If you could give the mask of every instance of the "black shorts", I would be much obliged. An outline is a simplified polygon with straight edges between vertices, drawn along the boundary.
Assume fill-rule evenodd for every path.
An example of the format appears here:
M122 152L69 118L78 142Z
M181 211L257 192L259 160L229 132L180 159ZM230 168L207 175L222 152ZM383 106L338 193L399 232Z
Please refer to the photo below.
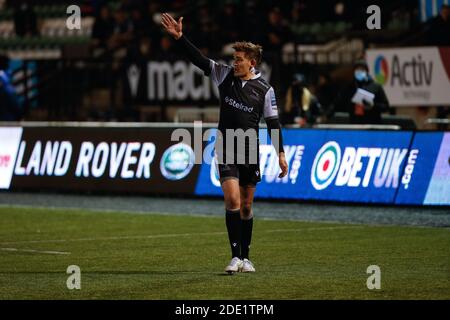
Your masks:
M239 186L256 186L257 183L261 181L259 166L258 164L253 164L249 165L243 164L219 164L218 168L220 180L221 183L228 179L239 179Z

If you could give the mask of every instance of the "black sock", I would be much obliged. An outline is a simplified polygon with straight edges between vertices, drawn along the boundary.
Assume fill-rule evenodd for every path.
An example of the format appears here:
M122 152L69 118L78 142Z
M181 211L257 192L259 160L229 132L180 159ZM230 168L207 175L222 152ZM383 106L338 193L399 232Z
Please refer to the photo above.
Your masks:
M252 235L253 223L253 217L249 218L251 219L246 220L242 220L242 225L241 246L241 259L248 259L249 257L249 253Z
M236 210L226 210L226 223L229 239L231 249L232 253L232 257L240 257L241 243L241 226L240 209Z

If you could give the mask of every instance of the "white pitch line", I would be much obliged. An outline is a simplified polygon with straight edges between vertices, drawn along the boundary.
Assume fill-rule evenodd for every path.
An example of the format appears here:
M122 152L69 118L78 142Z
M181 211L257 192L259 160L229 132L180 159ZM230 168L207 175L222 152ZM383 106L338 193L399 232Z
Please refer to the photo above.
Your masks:
M352 228L350 229L357 228L362 228L363 226L358 225L355 225L351 226L346 226L326 227L315 227L307 228L287 229L277 229L262 231L267 233L278 232L295 232L306 231L325 230L345 229L347 229Z
M19 252L38 253L49 254L64 255L68 255L72 253L68 252L52 251L46 251L29 249L25 249L9 248L0 248L1 251L15 252Z
M31 240L12 242L4 242L0 243L0 245L20 244L33 243L48 243L69 242L92 241L99 241L116 240L139 239L167 238L172 237L187 237L194 236L213 235L217 235L226 234L226 232L213 232L209 233L195 233L173 234L161 234L153 235L131 236L115 236L107 237L87 238L65 239L36 240Z
M12 242L1 242L0 245L20 244L33 243L48 243L69 242L92 241L99 241L116 240L139 239L167 238L172 237L183 237L209 235L219 235L227 233L225 232L213 232L209 233L195 233L173 234L161 234L153 235L131 236L115 236L107 237L87 238L65 239L36 240L31 240Z
M22 244L39 243L52 243L71 242L94 241L122 240L133 239L153 239L160 238L183 237L201 236L222 235L227 234L227 232L211 232L207 233L193 233L171 234L142 235L140 236L114 236L108 237L88 238L66 239L35 240L31 240L11 242L1 242L0 245ZM347 226L325 227L298 228L296 229L278 229L261 231L267 233L271 233L280 232L278 233L291 232L311 231L320 230L331 230L340 229L357 228L361 228L362 226L357 225L353 226Z

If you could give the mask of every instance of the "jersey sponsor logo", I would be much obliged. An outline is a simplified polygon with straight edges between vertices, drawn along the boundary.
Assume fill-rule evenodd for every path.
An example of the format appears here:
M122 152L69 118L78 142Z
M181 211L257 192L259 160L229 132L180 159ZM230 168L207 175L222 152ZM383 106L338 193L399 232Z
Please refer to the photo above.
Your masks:
M231 98L227 96L225 98L225 102L229 105L239 110L250 113L252 112L254 108L253 107L249 107L240 102L238 102Z
M323 145L316 155L313 164L311 171L311 183L316 190L322 190L326 188L334 182L334 186L339 187L362 187L366 188L372 185L376 188L397 188L399 184L400 176L403 161L409 149L403 148L388 148L346 147L342 155L340 146L334 141L330 141Z
M192 169L194 164L194 153L191 147L183 143L179 143L168 148L164 153L161 159L160 163L160 167L162 175L166 178L170 180L178 180L182 179L188 175Z

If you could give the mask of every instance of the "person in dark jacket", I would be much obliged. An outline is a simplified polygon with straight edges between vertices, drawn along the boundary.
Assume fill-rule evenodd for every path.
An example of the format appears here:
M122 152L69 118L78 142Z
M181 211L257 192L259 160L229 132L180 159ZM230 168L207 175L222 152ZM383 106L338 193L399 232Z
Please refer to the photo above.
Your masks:
M389 110L389 103L383 88L380 84L376 83L369 74L368 66L365 60L357 60L354 65L354 81L338 95L335 105L335 110L340 110L347 111L350 116L350 122L354 124L381 124L381 114ZM368 92L365 98L357 102L353 102L358 89L365 90L362 92ZM373 95L372 99L369 97Z
M8 70L9 59L5 56L0 55L0 121L16 121L21 119L22 113L20 105L16 91L12 83L12 80Z
M16 35L20 37L35 36L39 35L37 17L34 8L34 1L26 0L16 0L12 2L13 14L14 27Z
M443 4L440 11L439 15L431 19L425 26L425 44L431 46L450 46L450 5Z
M95 46L105 47L106 49L108 42L112 35L114 31L114 20L112 16L110 8L106 4L100 8L100 12L94 23L92 33L93 42Z

